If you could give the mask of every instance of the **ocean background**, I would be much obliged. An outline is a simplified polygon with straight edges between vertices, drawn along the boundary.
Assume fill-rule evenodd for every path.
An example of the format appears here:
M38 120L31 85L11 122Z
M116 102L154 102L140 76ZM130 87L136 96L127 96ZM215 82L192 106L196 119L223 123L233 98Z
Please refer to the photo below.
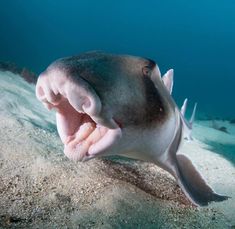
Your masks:
M234 67L235 57L235 1L230 0L218 1L207 0L189 1L184 0L176 1L171 0L159 1L123 1L125 0L115 1L102 0L98 1L86 0L59 0L55 1L49 0L40 1L36 0L27 1L17 0L4 1L0 0L0 61L9 61L28 68L38 74L44 70L51 62L58 58L78 54L85 51L94 50L103 50L107 52L136 55L150 58L156 61L162 73L173 67L175 71L175 81L173 95L177 103L181 105L185 97L189 98L189 108L193 106L194 102L198 102L198 117L235 119L235 107L234 103L235 93L234 87L235 83Z
M227 0L169 1L150 1L66 0L0 0L0 228L130 228L178 228L235 229L235 102L235 78L234 73L235 51L235 1ZM208 184L218 193L230 196L229 200L219 203L213 203L207 207L197 208L191 205L171 175L154 164L126 159L116 156L91 160L85 163L76 163L67 159L63 152L64 147L56 130L55 112L46 110L35 97L35 76L41 73L54 60L61 57L75 55L92 50L103 50L111 53L137 55L155 60L163 74L170 68L174 69L174 80L173 97L180 108L186 96L189 102L186 116L190 116L194 103L198 103L195 122L193 126L193 141L184 141L178 152L188 156L201 173Z

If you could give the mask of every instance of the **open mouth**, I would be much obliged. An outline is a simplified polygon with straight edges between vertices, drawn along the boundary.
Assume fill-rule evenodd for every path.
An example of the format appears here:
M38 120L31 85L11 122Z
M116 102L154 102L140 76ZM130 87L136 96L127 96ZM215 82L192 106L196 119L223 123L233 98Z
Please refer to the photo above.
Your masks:
M56 109L56 115L57 129L60 137L64 145L64 152L67 157L74 160L79 161L84 161L92 158L99 155L108 154L111 147L118 142L122 134L123 133L116 122L116 128L110 128L110 126L105 124L101 117L94 117L88 114L83 110L71 104L70 99L65 96L66 93L55 95L53 92L53 102L44 92L43 87L37 85L37 96L40 101L49 109Z
M67 99L63 98L60 103L56 107L56 112L57 128L61 139L64 144L64 152L68 158L78 161L85 160L89 159L103 152L108 150L115 142L120 136L121 132L120 128L116 129L110 129L100 124L95 122L89 115L85 113L81 113L74 109Z

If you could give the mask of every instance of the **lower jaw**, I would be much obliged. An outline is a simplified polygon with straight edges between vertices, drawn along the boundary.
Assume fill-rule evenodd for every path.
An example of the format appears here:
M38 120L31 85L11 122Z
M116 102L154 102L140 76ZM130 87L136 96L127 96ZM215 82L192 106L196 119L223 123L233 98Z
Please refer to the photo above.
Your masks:
M120 128L116 128L118 129L109 129L105 135L97 142L89 146L88 145L83 148L85 149L81 149L79 153L76 149L77 146L73 147L71 147L70 143L66 144L65 145L64 152L66 156L70 159L77 161L87 161L93 158L103 156L107 154L110 154L109 151L114 145L118 144L119 139L122 137L122 132ZM86 144L86 143L87 142L83 143Z
M90 154L88 153L89 149L89 147L85 147L80 145L81 148L79 150L79 144L76 144L74 147L72 143L67 143L69 144L65 144L64 149L64 154L70 159L76 161L84 161L85 158L90 157Z
M106 153L104 152L99 152L95 154L91 154L88 152L89 150L88 151L84 153L73 151L68 152L65 146L64 152L66 156L70 159L75 161L79 161L84 162L97 157L101 156Z
M81 161L84 162L85 162L94 158L99 157L99 155L102 156L102 152L101 154L94 155L90 155L89 153L86 153L84 157L83 157Z

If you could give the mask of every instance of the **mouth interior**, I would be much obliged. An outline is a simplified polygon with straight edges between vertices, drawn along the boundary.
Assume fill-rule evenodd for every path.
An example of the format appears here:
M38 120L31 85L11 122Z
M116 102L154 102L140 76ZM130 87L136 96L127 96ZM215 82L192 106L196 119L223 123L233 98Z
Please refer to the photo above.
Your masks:
M49 108L55 108L56 112L56 116L57 128L59 135L61 139L64 144L64 152L67 157L74 160L79 161L84 160L84 157L88 158L92 158L96 154L98 154L110 147L117 139L121 134L120 128L116 129L110 129L94 121L91 116L81 111L77 111L69 102L67 98L60 96L60 99L54 105L50 104Z

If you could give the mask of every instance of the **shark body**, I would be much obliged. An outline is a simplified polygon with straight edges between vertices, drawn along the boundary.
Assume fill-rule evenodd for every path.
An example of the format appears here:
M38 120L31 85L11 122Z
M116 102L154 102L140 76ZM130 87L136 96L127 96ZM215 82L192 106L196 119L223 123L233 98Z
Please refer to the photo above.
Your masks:
M162 78L158 67L154 61L144 58L125 55L117 55L100 52L89 52L76 56L63 58L54 62L39 76L36 87L36 97L49 109L56 109L57 130L64 145L64 153L68 158L78 161L85 161L97 157L112 155L121 155L127 157L155 163L172 174L187 197L196 205L206 205L212 201L222 201L227 199L228 197L215 193L206 183L189 159L184 155L177 153L183 138L191 139L191 131L196 107L191 119L188 123L184 117L187 100L181 109L178 108L171 95L173 84L173 70L169 70Z

